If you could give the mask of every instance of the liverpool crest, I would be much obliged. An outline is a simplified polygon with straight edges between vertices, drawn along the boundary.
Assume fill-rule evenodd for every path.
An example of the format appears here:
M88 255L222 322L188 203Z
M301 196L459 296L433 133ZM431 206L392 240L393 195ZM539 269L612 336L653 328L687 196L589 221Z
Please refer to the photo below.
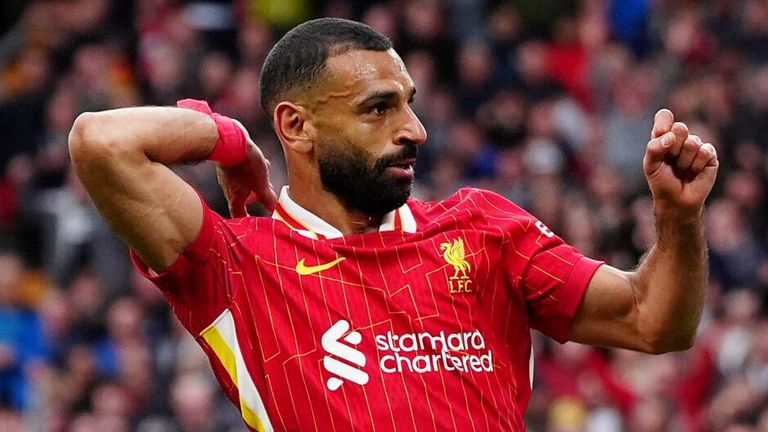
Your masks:
M471 271L471 266L465 258L465 247L462 238L457 238L450 242L441 243L440 248L443 252L443 257L447 263L454 267L454 274L448 278L449 287L450 293L467 293L472 292L471 284L472 280L466 272Z

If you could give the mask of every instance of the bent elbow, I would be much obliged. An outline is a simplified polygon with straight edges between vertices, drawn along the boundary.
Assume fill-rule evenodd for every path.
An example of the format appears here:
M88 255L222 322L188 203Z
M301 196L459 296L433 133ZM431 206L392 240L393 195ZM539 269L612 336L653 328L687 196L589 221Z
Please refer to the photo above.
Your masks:
M77 164L81 163L88 158L99 145L98 134L98 114L89 112L84 112L76 118L70 131L68 138L69 153L73 163Z
M75 166L82 166L89 165L94 162L106 161L115 157L128 150L127 146L121 144L119 139L114 136L115 119L107 112L85 112L76 117L68 137L68 146L71 160Z

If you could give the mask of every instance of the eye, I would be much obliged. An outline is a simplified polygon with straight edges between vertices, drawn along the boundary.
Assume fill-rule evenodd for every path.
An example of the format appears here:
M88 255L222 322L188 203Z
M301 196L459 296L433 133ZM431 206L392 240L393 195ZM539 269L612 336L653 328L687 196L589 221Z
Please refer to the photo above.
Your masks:
M369 113L378 116L384 115L387 111L389 107L386 103L382 102L381 102L374 105L369 108Z

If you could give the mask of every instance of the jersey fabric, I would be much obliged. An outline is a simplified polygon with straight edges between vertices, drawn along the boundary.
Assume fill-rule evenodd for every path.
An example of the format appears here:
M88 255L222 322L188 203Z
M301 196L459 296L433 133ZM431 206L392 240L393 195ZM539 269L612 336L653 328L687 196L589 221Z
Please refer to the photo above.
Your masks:
M568 245L534 217L496 193L465 188L443 202L424 202L413 199L386 216L378 232L345 235L292 201L284 187L273 217L223 218L204 205L204 219L199 236L167 271L156 275L134 254L135 265L160 287L179 318L208 355L217 379L252 431L525 431L523 416L530 398L533 366L530 331L532 327L563 343L590 279L600 264Z

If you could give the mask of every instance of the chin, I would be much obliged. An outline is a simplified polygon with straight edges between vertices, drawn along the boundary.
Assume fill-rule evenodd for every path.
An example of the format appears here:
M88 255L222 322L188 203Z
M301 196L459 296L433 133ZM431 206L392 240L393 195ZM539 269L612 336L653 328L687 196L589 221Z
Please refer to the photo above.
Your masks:
M367 214L374 215L382 215L390 212L400 207L406 203L411 193L411 184L409 183L407 187L393 187L371 192L361 200L354 200L354 203L350 202L351 206Z

